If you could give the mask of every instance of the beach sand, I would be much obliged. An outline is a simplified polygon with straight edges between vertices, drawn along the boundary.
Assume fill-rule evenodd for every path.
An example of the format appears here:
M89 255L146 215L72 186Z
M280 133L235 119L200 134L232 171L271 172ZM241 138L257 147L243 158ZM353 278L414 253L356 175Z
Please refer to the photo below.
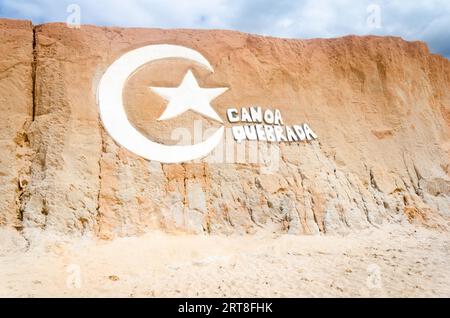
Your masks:
M38 243L27 246L24 241L8 232L2 232L0 242L0 296L5 297L228 297L433 297L450 297L450 237L448 233L419 227L394 225L376 229L366 230L344 236L306 236L278 235L242 236L202 236L153 233L139 237L121 238L111 241L100 241L88 238L71 240L49 235L41 237Z

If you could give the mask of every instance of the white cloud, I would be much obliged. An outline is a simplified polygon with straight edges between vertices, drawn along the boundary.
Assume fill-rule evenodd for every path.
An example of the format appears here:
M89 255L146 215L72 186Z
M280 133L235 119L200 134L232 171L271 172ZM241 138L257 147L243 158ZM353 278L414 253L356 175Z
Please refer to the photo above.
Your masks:
M239 0L157 0L130 0L126 1L116 0L0 0L0 15L4 17L30 19L37 23L53 21L65 21L68 14L65 9L72 3L80 5L82 23L106 25L176 28L212 28L231 29L254 33L295 38L333 37L351 34L372 34L401 36L409 40L422 40L428 42L433 51L450 56L450 0L362 0L358 1L348 0L254 0L243 1ZM380 9L380 28L375 28L367 22L368 14L367 9L369 5L378 5Z

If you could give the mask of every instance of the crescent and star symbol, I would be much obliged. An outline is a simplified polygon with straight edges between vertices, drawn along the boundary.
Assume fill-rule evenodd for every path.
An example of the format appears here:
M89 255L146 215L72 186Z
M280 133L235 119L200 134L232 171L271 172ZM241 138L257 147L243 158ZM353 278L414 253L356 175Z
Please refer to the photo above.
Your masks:
M169 102L164 112L158 119L158 121L167 120L175 117L189 110L191 110L217 121L223 123L222 119L217 114L210 104L211 101L229 89L227 88L201 88L191 70L189 70L184 77L180 85L180 86L174 88L160 87L150 87L151 90L161 96Z
M123 91L129 78L133 75L135 71L149 63L170 58L176 58L188 60L196 63L211 73L215 72L206 58L197 51L182 46L165 44L149 45L129 51L120 57L107 68L99 83L97 97L100 117L106 131L120 145L137 155L149 160L153 160L165 163L179 163L197 159L207 156L221 141L224 134L224 124L219 129L207 139L199 143L191 145L165 145L153 141L136 129L129 121L123 102ZM167 107L158 120L166 120L177 116L189 110L193 111L217 121L223 124L222 120L211 106L210 102L218 96L224 93L228 88L201 88L190 69L179 86L171 88L165 87L149 87L152 91L158 94L168 101Z

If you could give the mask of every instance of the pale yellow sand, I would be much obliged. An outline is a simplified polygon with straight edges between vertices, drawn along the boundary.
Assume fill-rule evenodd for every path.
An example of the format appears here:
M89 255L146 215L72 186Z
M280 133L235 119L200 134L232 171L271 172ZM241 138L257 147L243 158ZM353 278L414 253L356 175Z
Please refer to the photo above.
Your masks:
M446 233L411 227L389 226L379 230L371 230L340 237L284 236L216 237L177 235L155 233L136 238L124 238L109 242L96 242L89 239L54 242L54 237L42 237L41 242L25 251L17 251L18 242L13 242L9 233L1 233L0 280L0 296L36 297L41 296L95 296L145 297L158 296L247 297L260 296L264 297L375 296L398 296L402 297L423 296L450 297L450 235Z

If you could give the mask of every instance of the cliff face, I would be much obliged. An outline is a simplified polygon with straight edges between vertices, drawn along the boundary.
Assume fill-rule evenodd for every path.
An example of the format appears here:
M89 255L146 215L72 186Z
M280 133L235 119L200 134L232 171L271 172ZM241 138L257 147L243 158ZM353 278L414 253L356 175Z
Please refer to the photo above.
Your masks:
M0 130L2 155L0 159L0 224L27 232L39 229L74 234L90 233L104 238L137 234L156 229L197 233L253 233L263 231L298 234L310 234L344 232L394 222L411 222L445 229L450 224L450 62L445 58L430 54L425 44L389 37L351 37L323 40L289 40L263 37L225 31L102 28L91 26L71 29L62 24L50 24L33 27L29 22L0 20L0 110L4 119ZM280 109L286 125L308 122L318 136L317 141L298 143L282 143L268 167L255 164L247 156L237 158L238 148L226 149L227 163L214 162L218 149L206 159L194 163L170 164L150 162L131 153L113 141L100 123L96 95L99 80L109 65L126 52L145 45L162 43L181 45L198 51L208 59L216 72L210 73L186 60L168 60L150 64L136 72L127 83L123 97L129 119L136 128L153 140L170 144L174 129L181 128L194 132L193 122L202 124L203 128L214 127L214 123L192 112L162 123L156 121L168 103L149 90L150 86L174 87L179 85L187 70L192 69L201 87L230 87L228 91L213 101L214 109L225 122L228 107L258 106ZM236 146L229 133L225 140Z
M32 121L33 105L33 27L31 22L6 20L0 20L0 110L2 118L0 132L0 225L9 225L20 228L22 223L19 208L21 195L27 181L19 177L28 173L26 167L31 159L26 159L29 148L26 132L26 125Z

